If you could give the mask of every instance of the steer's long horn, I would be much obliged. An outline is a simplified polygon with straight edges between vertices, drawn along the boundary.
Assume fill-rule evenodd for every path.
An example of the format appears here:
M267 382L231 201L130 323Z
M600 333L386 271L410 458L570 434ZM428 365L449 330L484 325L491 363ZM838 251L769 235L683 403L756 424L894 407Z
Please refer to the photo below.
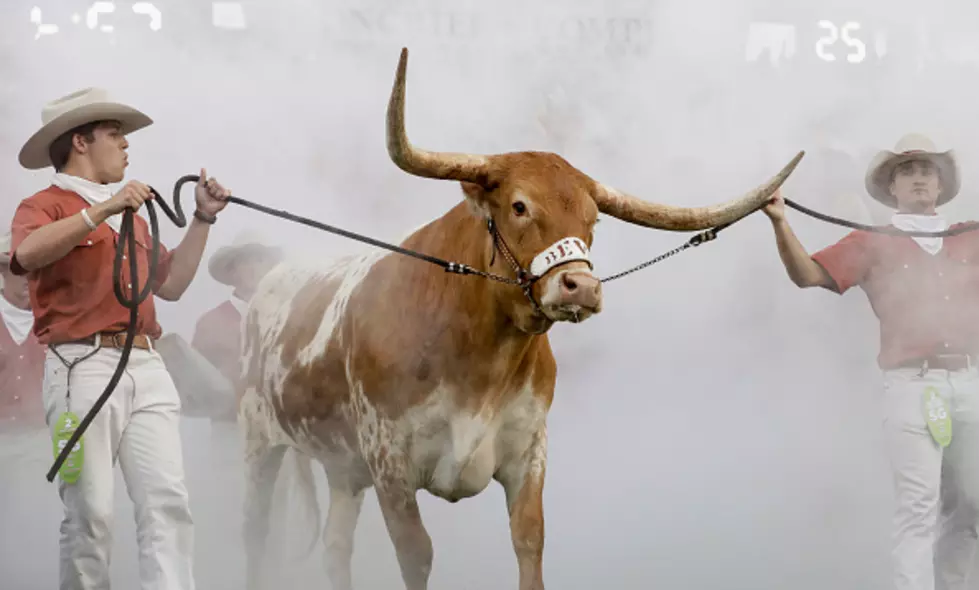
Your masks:
M658 229L677 231L699 231L732 222L763 206L794 170L804 155L805 151L800 151L780 172L767 182L742 197L723 203L704 207L686 208L650 202L625 194L599 183L595 200L601 212L631 223Z
M406 135L404 119L405 87L408 48L402 48L396 76L387 111L387 147L390 158L399 168L413 175L430 178L464 181L485 185L489 174L490 166L490 157L459 153L431 152L412 146Z

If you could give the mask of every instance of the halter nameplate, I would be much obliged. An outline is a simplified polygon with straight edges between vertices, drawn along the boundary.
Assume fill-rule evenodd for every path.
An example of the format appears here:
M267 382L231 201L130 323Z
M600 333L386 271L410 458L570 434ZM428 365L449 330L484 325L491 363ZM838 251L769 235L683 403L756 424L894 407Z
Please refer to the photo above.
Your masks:
M537 277L541 277L556 266L574 261L583 261L588 263L589 267L592 267L587 246L582 240L576 237L567 237L560 240L536 256L531 263L530 270L531 274Z

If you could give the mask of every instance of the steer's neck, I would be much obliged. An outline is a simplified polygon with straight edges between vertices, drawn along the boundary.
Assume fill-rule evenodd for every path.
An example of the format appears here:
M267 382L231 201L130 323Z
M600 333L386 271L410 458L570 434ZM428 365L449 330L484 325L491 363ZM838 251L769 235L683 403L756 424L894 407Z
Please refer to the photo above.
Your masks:
M525 333L517 328L510 316L508 305L523 296L518 287L497 282L478 276L449 273L435 265L421 263L411 265L411 292L418 300L413 303L425 312L419 319L428 324L418 328L438 339L439 346L430 346L432 354L451 355L455 358L442 358L445 362L468 365L471 370L486 374L486 378L503 378L514 373L546 338ZM418 230L403 243L405 247L450 261L468 265L476 269L511 276L504 258L498 252L492 265L493 255L491 238L485 221L474 215L464 201L438 219ZM500 360L500 366L490 366L489 359Z

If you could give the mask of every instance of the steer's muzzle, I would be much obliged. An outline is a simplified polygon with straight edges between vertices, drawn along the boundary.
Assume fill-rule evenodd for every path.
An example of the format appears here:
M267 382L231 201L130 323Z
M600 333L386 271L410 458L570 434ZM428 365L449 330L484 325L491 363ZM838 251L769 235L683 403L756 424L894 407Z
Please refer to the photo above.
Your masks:
M553 321L567 321L578 323L601 311L602 299L601 281L588 269L587 264L571 263L567 267L554 271L545 284L541 300L542 311Z

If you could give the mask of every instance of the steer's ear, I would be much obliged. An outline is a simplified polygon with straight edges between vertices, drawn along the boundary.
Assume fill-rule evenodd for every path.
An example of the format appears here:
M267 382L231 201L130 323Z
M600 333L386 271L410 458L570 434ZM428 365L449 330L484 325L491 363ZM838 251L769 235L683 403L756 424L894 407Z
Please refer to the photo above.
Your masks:
M473 214L482 219L489 219L491 215L490 207L491 191L478 184L463 181L460 182L464 194Z

